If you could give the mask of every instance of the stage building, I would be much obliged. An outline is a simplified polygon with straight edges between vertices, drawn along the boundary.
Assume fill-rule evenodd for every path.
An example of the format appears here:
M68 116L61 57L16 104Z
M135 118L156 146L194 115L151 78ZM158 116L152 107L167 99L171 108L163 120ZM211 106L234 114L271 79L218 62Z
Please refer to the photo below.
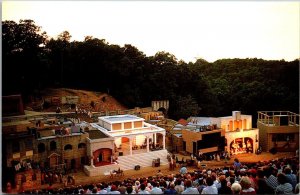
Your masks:
M260 141L263 151L280 152L295 152L299 147L299 114L294 113L289 111L259 111L258 114L257 126L260 130Z
M165 139L166 133L165 129L159 127L145 122L145 119L132 115L117 115L113 116L109 116L99 117L98 123L92 123L91 125L98 130L101 135L99 138L93 139L92 137L88 138L88 154L91 160L91 166L85 166L85 173L91 176L100 175L115 168L117 164L122 170L134 169L137 164L142 167L151 166L154 159L159 158L162 163L167 163L167 151L165 148ZM110 159L110 164L102 167L104 161L109 163Z
M196 154L200 152L203 153L207 153L221 151L227 151L233 154L243 153L250 152L255 152L258 148L259 132L257 128L252 128L252 115L242 115L240 111L233 111L232 116L218 117L191 117L186 121L189 121L187 125L177 124L173 129L173 133L172 140L177 142L182 140L182 146L182 150L191 153ZM178 153L177 149L181 149L176 147L172 149ZM213 142L210 140L214 140Z
M226 147L225 149L233 154L249 152L254 153L256 152L259 146L259 129L257 128L252 128L252 116L250 115L244 115L239 111L233 111L232 116L220 117L219 116L220 121L220 125L222 129L225 129Z

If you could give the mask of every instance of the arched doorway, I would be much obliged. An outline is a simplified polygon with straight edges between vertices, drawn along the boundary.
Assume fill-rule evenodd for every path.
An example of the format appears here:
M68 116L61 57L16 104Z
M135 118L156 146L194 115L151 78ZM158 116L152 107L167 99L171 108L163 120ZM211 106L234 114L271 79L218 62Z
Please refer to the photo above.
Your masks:
M98 157L98 161L101 162L103 161L103 153L100 153Z
M75 169L76 167L76 161L77 160L73 159L71 161L71 169Z
M253 144L253 139L249 137L245 137L244 139L245 139L246 148L246 152L249 153L253 153L254 151L253 146L254 142Z
M232 141L231 142L229 146L229 150L231 154L249 153L253 153L254 152L253 143L253 139L249 137L243 137L241 138L236 138Z
M229 146L229 150L232 156L232 154L237 154L242 153L243 147L243 138L235 138L230 144Z
M162 107L161 107L157 110L160 111L164 114L163 115L167 116L165 115L167 115L167 111L166 108Z
M53 153L48 156L50 165L50 167L54 167L54 166L58 165L59 155L60 157L60 155L56 153Z
M93 164L96 166L101 166L111 164L112 149L106 148L103 148L99 149L93 152L94 162Z

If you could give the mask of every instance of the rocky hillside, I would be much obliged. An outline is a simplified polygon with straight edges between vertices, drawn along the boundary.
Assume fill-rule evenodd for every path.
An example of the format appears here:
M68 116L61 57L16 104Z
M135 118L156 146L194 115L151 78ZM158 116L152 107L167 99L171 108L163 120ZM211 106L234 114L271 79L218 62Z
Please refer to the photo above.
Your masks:
M121 104L113 97L105 93L90 91L84 90L80 90L65 88L60 88L54 89L52 88L41 91L41 96L44 101L40 101L32 102L25 107L29 108L33 108L33 110L42 102L44 102L43 111L47 112L48 111L56 111L56 109L59 105L63 111L74 111L70 104L66 104L62 102L60 103L54 102L54 100L61 101L65 97L73 97L78 96L78 103L76 104L79 109L97 112L109 110L110 111L128 109Z

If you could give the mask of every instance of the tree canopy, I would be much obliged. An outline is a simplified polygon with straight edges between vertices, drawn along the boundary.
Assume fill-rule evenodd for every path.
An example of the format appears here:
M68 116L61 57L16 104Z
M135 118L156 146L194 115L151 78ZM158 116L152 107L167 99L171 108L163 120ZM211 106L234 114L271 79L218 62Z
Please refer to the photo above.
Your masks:
M104 39L100 39L90 36L86 36L84 41L71 41L71 35L68 31L64 31L55 38L49 38L45 32L31 20L20 20L20 22L6 21L2 22L3 62L3 94L21 93L25 98L35 90L50 87L66 87L107 92L117 98L120 102L129 107L142 106L149 106L152 100L168 99L170 103L169 116L174 119L186 118L191 115L206 116L219 116L230 115L232 110L240 110L244 113L256 116L258 110L289 110L299 112L299 59L289 62L282 60L244 59L221 59L211 63L199 58L195 63L179 61L174 55L164 51L159 51L153 56L147 56L135 46L128 44L122 46L110 44Z

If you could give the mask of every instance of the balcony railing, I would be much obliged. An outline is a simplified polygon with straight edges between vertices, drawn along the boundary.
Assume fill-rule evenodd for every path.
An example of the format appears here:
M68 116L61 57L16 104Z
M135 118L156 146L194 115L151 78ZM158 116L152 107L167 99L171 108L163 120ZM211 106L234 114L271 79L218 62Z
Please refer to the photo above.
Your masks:
M299 121L300 115L293 112L287 111L259 111L258 113L258 117L257 121L262 123L268 126L299 126ZM281 121L281 117L286 117L288 118L286 123L282 124L280 123Z

